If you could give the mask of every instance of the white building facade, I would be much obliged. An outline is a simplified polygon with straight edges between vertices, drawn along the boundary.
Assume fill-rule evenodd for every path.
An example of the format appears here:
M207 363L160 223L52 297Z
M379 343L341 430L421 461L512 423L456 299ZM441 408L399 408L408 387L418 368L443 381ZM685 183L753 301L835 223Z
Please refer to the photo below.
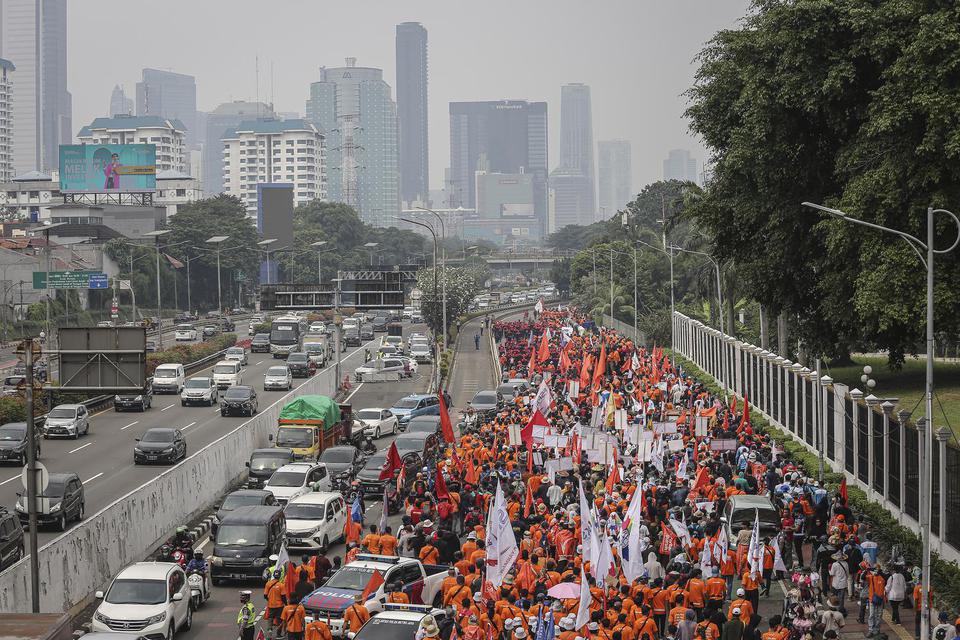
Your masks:
M173 171L162 171L157 174L156 184L157 188L153 202L155 206L165 207L167 219L176 214L180 206L201 199L203 195L201 182L189 175Z
M131 116L120 115L108 118L97 118L89 125L82 128L76 137L80 144L156 144L156 168L158 173L162 171L174 171L187 174L188 165L185 143L185 127L179 120L163 118L159 116Z
M10 61L0 58L0 182L9 182L14 176L13 155L13 129L12 122L13 96L12 77L15 67Z

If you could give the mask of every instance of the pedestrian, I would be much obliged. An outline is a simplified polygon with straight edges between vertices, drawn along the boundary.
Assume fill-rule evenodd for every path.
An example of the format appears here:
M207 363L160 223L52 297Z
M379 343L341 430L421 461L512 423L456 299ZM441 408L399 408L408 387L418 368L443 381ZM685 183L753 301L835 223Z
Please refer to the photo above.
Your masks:
M256 628L256 611L253 604L250 602L251 596L251 592L247 590L240 592L241 607L237 617L237 622L240 638L242 640L253 640Z
M819 618L817 624L825 635L830 630L834 630L838 634L845 624L845 617L839 610L839 604L836 596L831 596L828 600L828 604L826 609L820 612Z
M846 611L844 603L846 597L849 577L849 573L846 556L841 553L837 553L832 556L833 561L829 568L830 586L830 591L837 599L839 603L839 610L841 614L846 615Z
M906 595L906 581L903 572L904 569L902 565L894 565L893 569L886 584L885 591L885 595L891 606L891 615L892 621L896 624L901 624L900 615L900 608Z
M285 606L281 615L281 621L283 622L287 640L304 640L304 632L306 624L306 614L304 606L299 601L295 600Z
M474 335L475 349L479 351L480 338L480 334L478 333Z

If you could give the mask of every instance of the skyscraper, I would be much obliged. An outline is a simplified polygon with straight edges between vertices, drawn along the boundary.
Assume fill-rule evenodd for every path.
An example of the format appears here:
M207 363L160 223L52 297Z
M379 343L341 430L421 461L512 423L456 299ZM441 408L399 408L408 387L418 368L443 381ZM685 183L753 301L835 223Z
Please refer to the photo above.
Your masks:
M109 116L120 115L133 115L134 107L134 103L133 99L127 97L121 85L115 85L111 95Z
M327 161L327 194L329 200L343 202L355 207L364 221L375 226L391 226L400 212L400 183L398 161L397 107L391 97L391 87L384 81L381 68L357 67L355 58L347 58L345 68L321 68L319 81L310 84L310 96L306 104L306 119L317 127L326 137Z
M607 140L598 142L598 165L599 209L600 219L608 219L632 200L635 195L632 191L632 176L631 149L630 142L626 140Z
M13 168L13 156L12 137L13 131L11 114L13 93L12 88L12 76L15 70L14 66L10 61L0 58L0 182L7 183L14 177Z
M224 134L235 129L243 122L276 118L273 109L265 103L235 101L218 105L214 110L206 114L206 124L204 134L203 168L202 173L204 195L209 198L224 191L224 172L223 168L225 144L223 138Z
M579 82L561 87L560 165L550 174L551 187L554 191L554 223L558 229L569 224L589 224L595 221L596 213L591 97L589 87Z
M451 157L450 184L446 185L452 195L452 206L476 207L475 173L479 170L495 173L531 173L533 181L535 213L545 229L547 212L547 104L543 102L505 101L453 102L449 104Z
M197 129L196 85L194 76L154 69L146 68L142 70L142 80L136 84L136 116L154 115L181 121L187 129L186 134L187 146L193 147L202 141L203 135Z
M72 99L67 89L67 60L66 49L67 27L66 0L3 0L0 6L0 34L1 56L14 64L17 69L12 115L15 124L13 134L14 173L20 174L35 170L48 170L58 167L59 145L72 142Z
M663 162L663 176L664 180L677 180L688 181L698 183L697 160L693 158L688 150L678 149L669 151L667 158Z
M396 90L399 121L399 163L401 187L401 200L407 203L417 201L426 202L429 198L428 127L428 70L427 31L420 23L406 22L396 26L396 61L397 69Z

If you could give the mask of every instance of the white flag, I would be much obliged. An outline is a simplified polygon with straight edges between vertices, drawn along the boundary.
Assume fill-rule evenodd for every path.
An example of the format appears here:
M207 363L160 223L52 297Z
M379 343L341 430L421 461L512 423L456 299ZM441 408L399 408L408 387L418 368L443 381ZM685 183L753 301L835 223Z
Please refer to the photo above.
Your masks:
M539 410L546 417L549 413L553 398L552 393L547 383L546 379L544 379L539 386L535 396L532 409L534 411Z
M773 569L776 571L786 572L787 568L782 556L779 543L779 536L777 536L772 539L771 543L774 551L774 564Z
M703 576L710 577L713 563L712 545L708 542L704 547L700 557L700 567Z
M776 462L777 459L776 444L775 440L771 440L771 462Z
M591 614L590 607L592 599L586 574L581 566L581 586L579 606L575 622L575 629L580 630L589 622Z
M590 504L587 500L584 493L582 479L579 485L579 498L581 522L581 534L582 554L584 562L591 562L593 558L592 542L596 525L592 515L593 511Z
M725 528L721 527L718 534L714 547L713 555L716 557L718 565L726 558L729 548L729 539Z
M688 458L685 451L684 451L681 456L680 464L679 462L676 473L676 478L679 480L687 480L687 472Z
M759 528L759 513L757 509L748 549L748 560L751 573L754 577L760 575L762 567L762 561L763 547L760 539Z
M290 558L286 546L285 538L284 540L282 540L280 549L278 553L278 558L276 564L276 568L284 572L284 576L288 563L290 562Z
M663 442L662 438L658 438L654 443L653 449L651 453L651 462L660 474L664 474L664 468L663 457L664 453L663 446Z
M384 532L387 525L388 499L386 485L385 483L383 498L383 508L381 517L379 522L378 529L378 533L382 535Z
M503 492L498 480L493 508L491 510L490 525L487 531L486 549L487 579L493 584L494 588L499 588L506 576L512 568L518 557L518 548L515 536L510 521Z
M612 575L615 567L612 553L606 532L601 530L599 533L598 542L599 549L595 556L595 560L591 565L591 573L598 584L604 585L607 577Z
M534 309L538 314L543 312L544 308L543 302L542 298L537 301L537 302L534 308Z
M643 520L642 505L643 483L639 482L637 489L634 493L624 517L624 526L627 532L626 539L626 553L621 552L623 572L628 581L632 583L643 574L643 563L640 532Z
M689 547L692 543L692 538L686 525L683 521L676 520L671 514L669 522L669 525L685 547Z

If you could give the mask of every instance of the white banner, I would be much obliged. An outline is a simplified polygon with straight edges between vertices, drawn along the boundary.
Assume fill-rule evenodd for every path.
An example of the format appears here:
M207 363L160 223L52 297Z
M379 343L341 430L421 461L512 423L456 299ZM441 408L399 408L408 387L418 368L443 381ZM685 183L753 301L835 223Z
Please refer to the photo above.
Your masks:
M518 547L510 521L502 488L498 482L487 533L486 548L487 579L498 589L518 558Z

